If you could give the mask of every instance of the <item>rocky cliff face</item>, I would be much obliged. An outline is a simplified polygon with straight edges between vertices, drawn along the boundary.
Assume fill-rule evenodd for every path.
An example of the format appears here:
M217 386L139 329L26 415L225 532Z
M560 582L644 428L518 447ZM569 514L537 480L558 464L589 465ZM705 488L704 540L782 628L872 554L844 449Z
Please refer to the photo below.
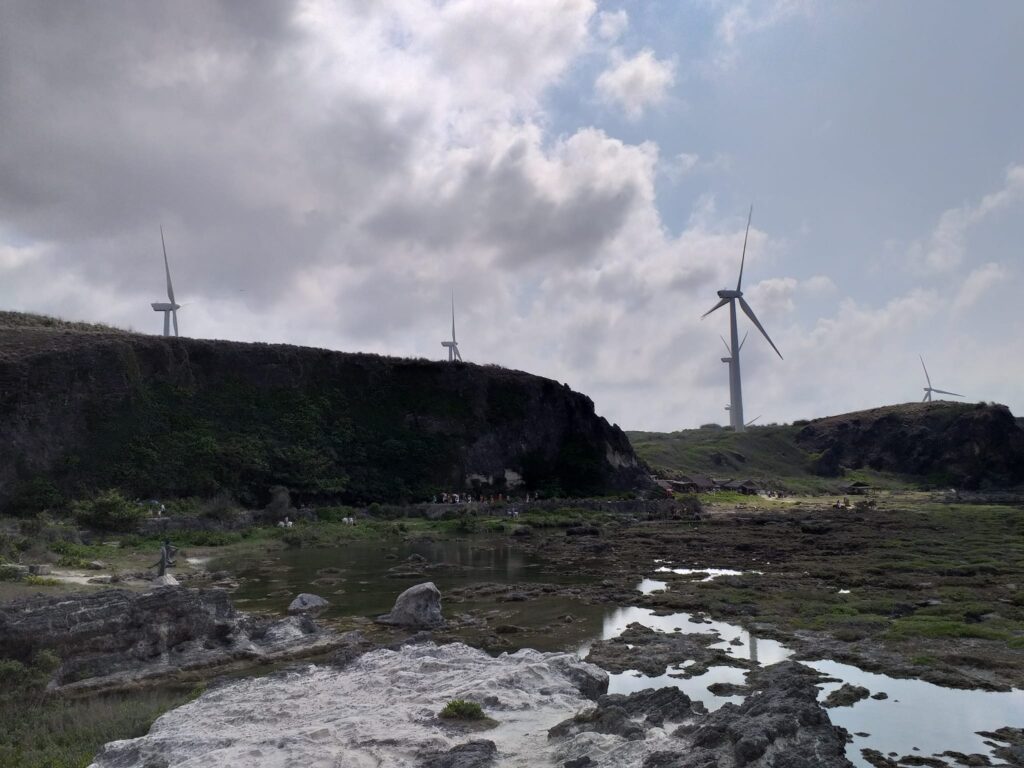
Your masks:
M838 475L843 467L854 468L862 467L927 477L937 483L946 483L966 488L1013 486L1024 482L1024 430L1005 406L943 402L934 402L893 406L820 419L811 422L796 435L796 442L805 450L817 452L815 467L820 474Z
M251 503L262 502L269 486L287 485L300 502L323 500L359 502L425 498L436 492L482 486L495 492L516 485L568 494L595 494L633 487L645 477L624 433L596 415L591 400L554 381L496 367L389 358L288 346L155 337L91 327L33 324L23 315L0 315L0 506L41 504L56 496L75 496L103 487L119 487L138 496L199 495L227 491Z

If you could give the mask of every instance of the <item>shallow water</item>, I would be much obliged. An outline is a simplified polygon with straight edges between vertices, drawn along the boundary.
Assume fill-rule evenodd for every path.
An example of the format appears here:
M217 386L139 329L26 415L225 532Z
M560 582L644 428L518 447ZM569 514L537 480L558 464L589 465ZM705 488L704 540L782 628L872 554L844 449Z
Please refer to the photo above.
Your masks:
M287 550L273 553L259 562L223 562L212 564L210 569L227 568L240 577L240 586L233 598L240 607L283 613L298 592L318 593L332 602L327 616L376 616L389 610L398 594L412 584L431 580L444 592L482 582L513 583L550 583L566 586L585 583L592 577L562 572L502 539L470 537L456 540L421 540L405 543L357 542L335 549ZM886 753L929 755L947 750L991 754L976 731L1024 724L1024 690L1002 693L948 689L915 680L900 680L825 660L807 664L848 683L888 693L888 700L864 700L852 706L829 709L830 719L853 734L867 732L847 747L847 756L857 767L868 768L859 750L867 746ZM717 632L721 640L715 645L741 658L754 658L763 666L786 659L793 653L778 641L752 637L741 627L720 621L691 622L689 613L658 616L643 608L586 605L561 595L514 603L501 603L488 599L444 603L445 612L450 616L470 610L487 613L492 624L505 623L521 627L519 632L505 636L511 651L522 646L554 651L573 647L584 657L595 640L616 637L633 621L663 632ZM681 670L677 666L658 678L631 672L610 675L610 693L627 693L652 687L676 686L712 710L742 698L713 696L706 687L717 682L744 683L744 669L714 666L706 674L686 680L668 676ZM388 578L388 570L405 563L413 553L443 566L435 568L420 567L419 576ZM673 568L652 562L651 577L661 573L707 573L707 579L744 572L720 568ZM649 577L637 584L640 594L670 588L665 581ZM821 699L841 683L823 684ZM575 618L570 624L560 621L568 613Z

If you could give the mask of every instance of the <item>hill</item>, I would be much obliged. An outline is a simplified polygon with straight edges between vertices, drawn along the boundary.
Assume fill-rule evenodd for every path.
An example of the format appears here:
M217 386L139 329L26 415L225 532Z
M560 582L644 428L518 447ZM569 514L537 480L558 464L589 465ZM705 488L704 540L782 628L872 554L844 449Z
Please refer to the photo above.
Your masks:
M1024 431L1005 406L940 402L897 405L780 426L752 427L740 435L716 426L670 433L633 432L627 433L638 455L658 473L670 478L694 473L721 478L751 479L779 485L794 491L831 491L852 480L865 480L877 486L910 486L1009 487L1024 483Z
M290 346L160 337L15 313L0 313L0 510L28 511L113 486L138 497L210 495L226 491L247 504L263 503L271 486L286 485L299 502L343 501L348 503L429 498L434 493L478 487L497 493L521 481L526 489L577 495L609 493L643 484L646 478L623 432L596 415L591 400L552 380L497 367L401 359Z

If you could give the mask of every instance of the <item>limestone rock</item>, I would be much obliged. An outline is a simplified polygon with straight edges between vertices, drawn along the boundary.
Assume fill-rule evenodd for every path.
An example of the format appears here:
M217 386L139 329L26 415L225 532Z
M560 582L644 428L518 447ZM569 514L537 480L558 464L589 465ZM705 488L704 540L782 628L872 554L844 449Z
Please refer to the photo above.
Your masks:
M493 764L497 753L497 749L494 741L484 740L472 740L444 752L426 754L420 764L420 768L487 768Z
M292 615L307 613L315 615L323 611L329 605L328 601L318 595L307 593L301 593L291 602L288 608L288 613Z
M173 575L165 573L163 576L159 576L153 579L151 582L155 587L173 587L181 585Z
M432 582L425 582L409 588L399 595L391 612L380 616L377 621L384 624L420 629L440 628L445 622L441 612L441 593Z

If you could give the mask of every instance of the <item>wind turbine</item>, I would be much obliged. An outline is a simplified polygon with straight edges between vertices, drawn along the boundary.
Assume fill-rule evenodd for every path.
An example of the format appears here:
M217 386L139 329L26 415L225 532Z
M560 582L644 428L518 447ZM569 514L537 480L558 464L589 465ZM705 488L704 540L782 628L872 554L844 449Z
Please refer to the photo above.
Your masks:
M448 361L452 362L456 361L463 362L458 347L458 343L456 339L454 305L454 294L452 291L451 309L452 307L452 336L451 341L441 341L442 347L448 348Z
M722 359L729 362L730 386L730 422L734 431L741 432L745 430L746 425L743 418L742 394L740 368L740 344L738 336L736 304L738 302L742 310L762 334L782 360L781 354L768 335L743 297L741 286L745 261L745 254L752 215L751 205L745 236L738 282L735 290L725 289L717 291L720 301L713 308L703 315L702 319L728 303L730 310L730 336L731 344L727 344L730 354L729 358Z
M930 378L923 360L923 356L919 356L925 373L928 386L924 388L925 394L922 402L931 402L933 393L938 394L942 394L959 397L965 397L963 395L933 388L931 385Z
M174 336L177 337L179 333L177 314L177 310L182 306L176 303L172 285L163 233L161 225L160 229L166 277L167 291L169 302L156 302L151 304L154 311L160 312L164 312L163 325L163 334L165 337L170 335L170 322L173 317Z

